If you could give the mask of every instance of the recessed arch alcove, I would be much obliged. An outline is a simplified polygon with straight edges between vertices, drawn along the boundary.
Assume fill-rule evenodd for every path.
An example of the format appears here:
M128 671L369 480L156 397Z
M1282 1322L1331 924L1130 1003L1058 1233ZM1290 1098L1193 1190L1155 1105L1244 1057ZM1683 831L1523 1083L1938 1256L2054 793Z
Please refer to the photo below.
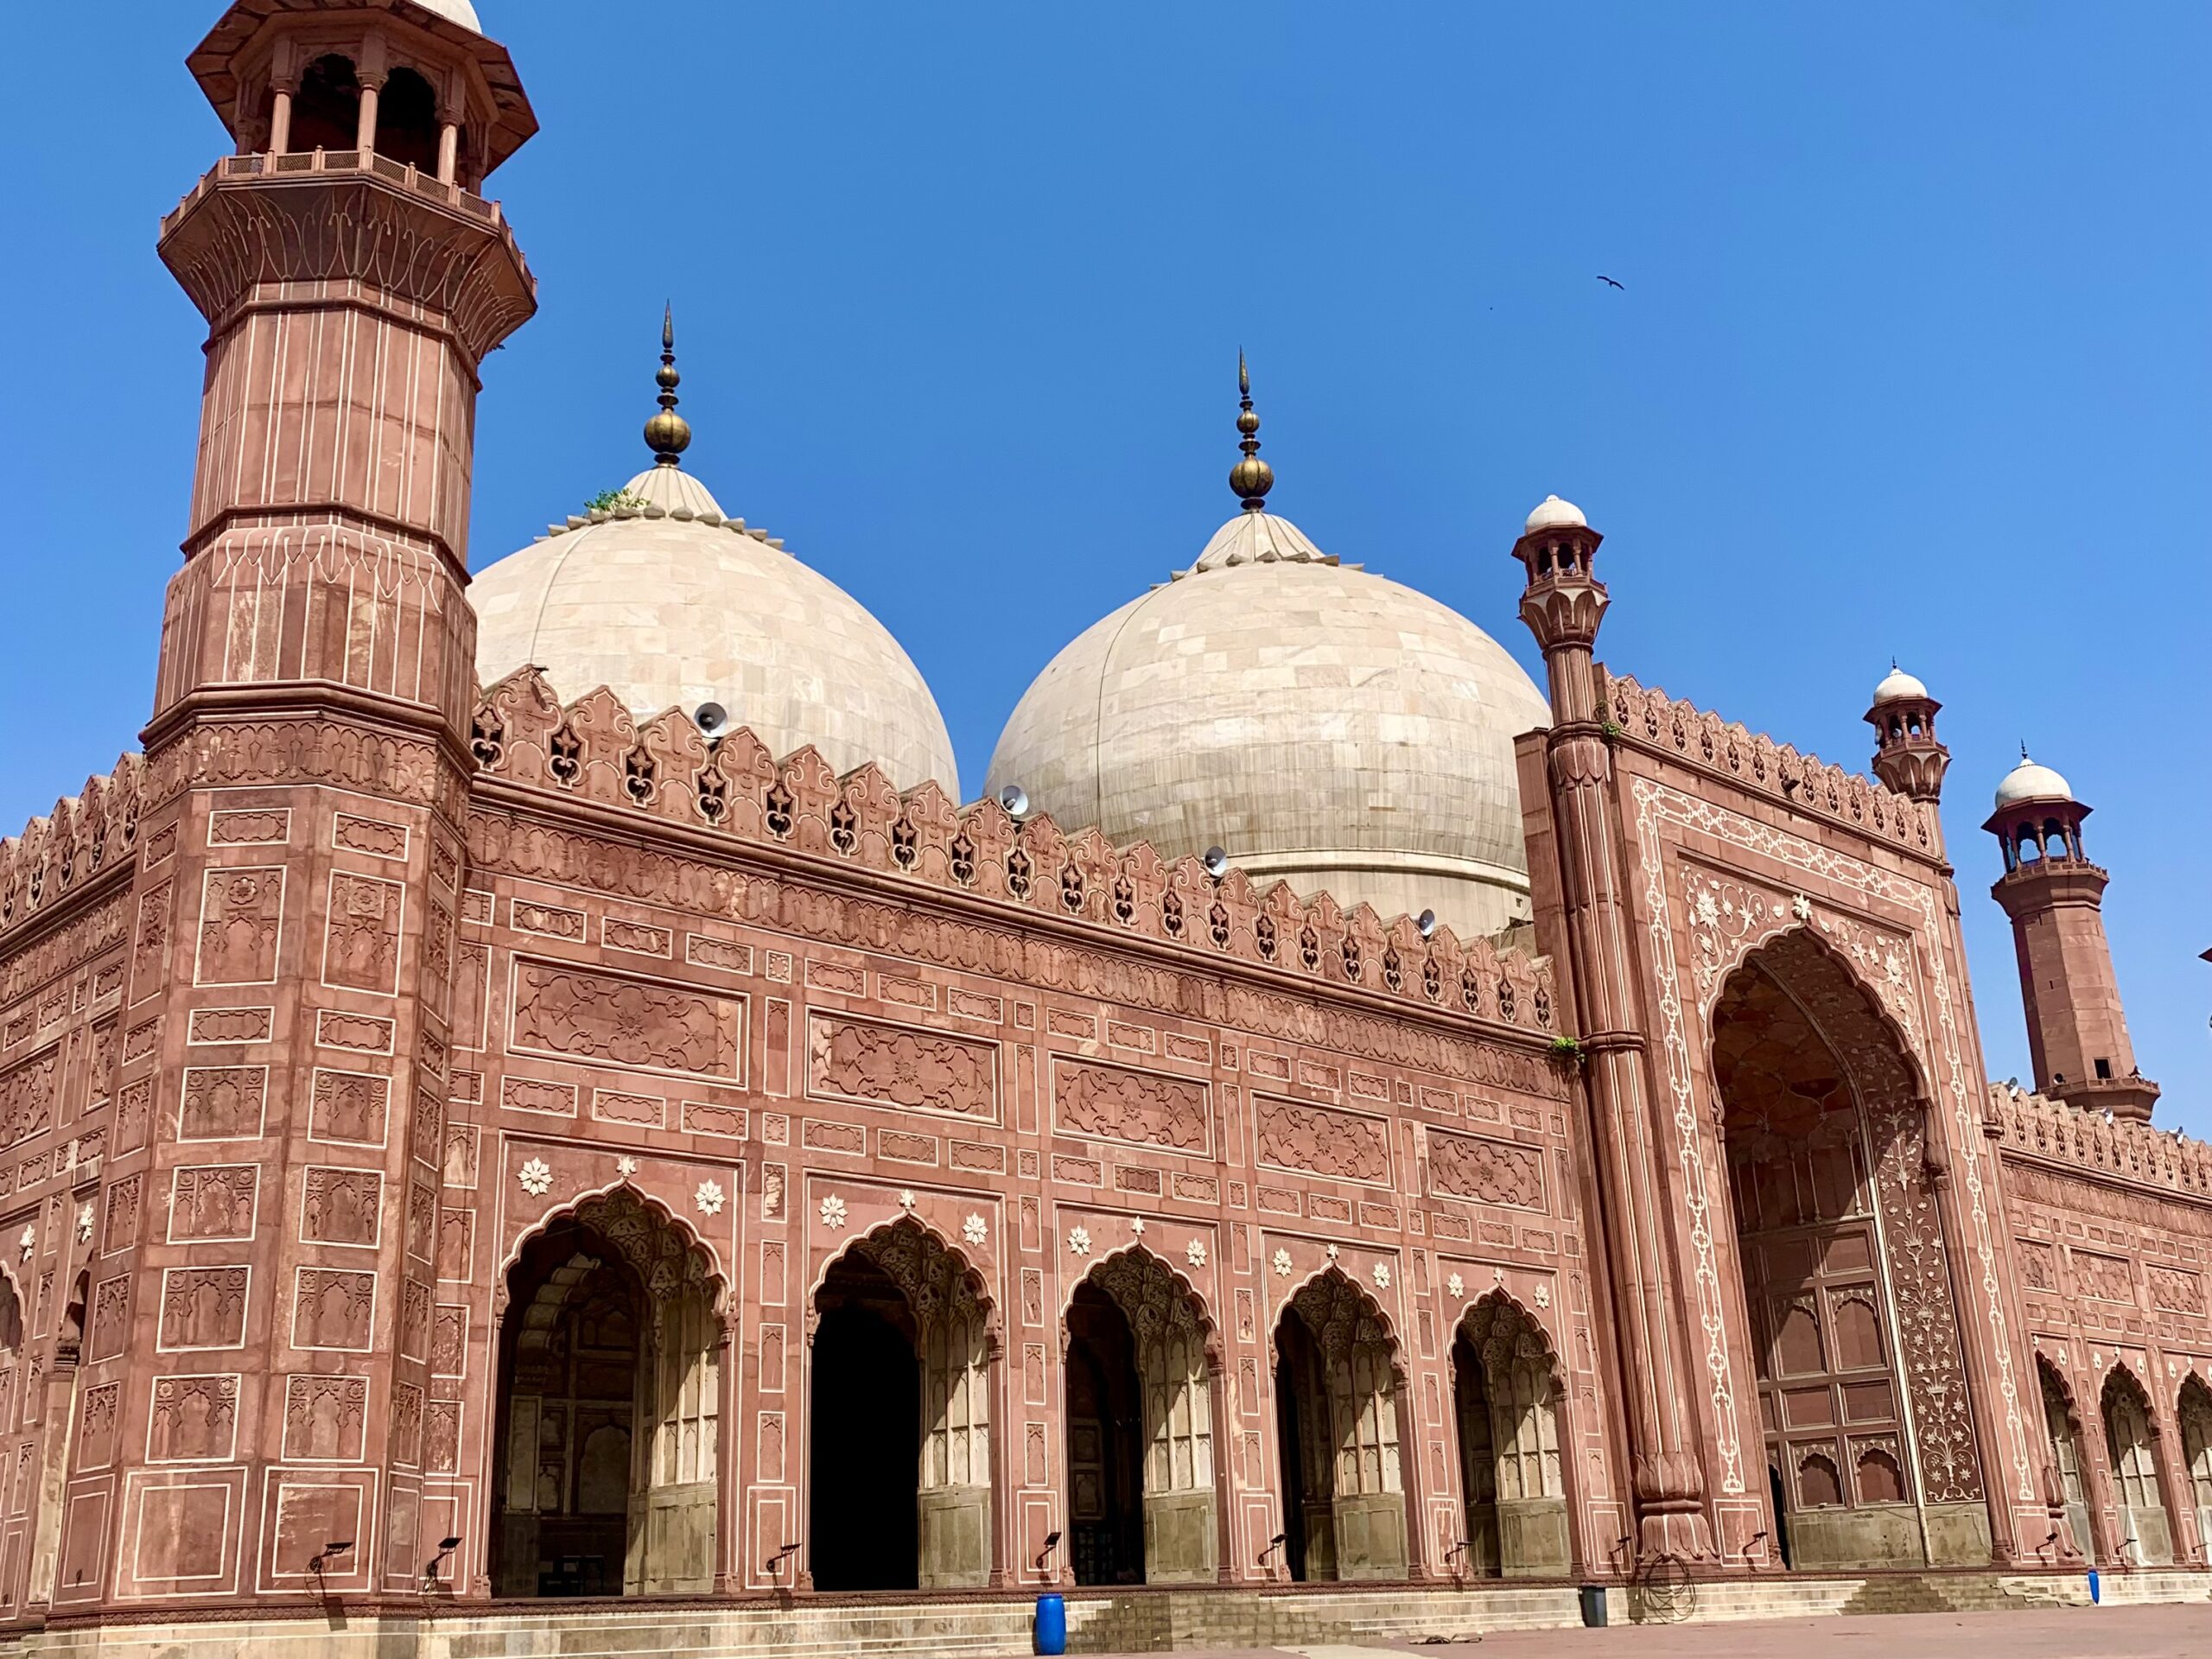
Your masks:
M978 1587L988 1584L993 1568L991 1387L996 1345L985 1283L958 1250L910 1216L854 1239L827 1266L811 1299L808 1359L810 1421L807 1569L817 1590L880 1590Z
M1275 1387L1286 1535L1285 1559L1294 1581L1402 1579L1408 1572L1408 1528L1402 1475L1396 1346L1386 1319L1372 1297L1333 1265L1302 1287L1282 1309L1274 1332Z
M1572 1541L1558 1426L1562 1376L1549 1338L1532 1315L1502 1290L1491 1292L1466 1309L1452 1334L1452 1377L1462 1477L1465 1571L1474 1577L1563 1576L1572 1568Z
M702 1593L712 1589L715 1563L720 1400L721 1285L705 1250L682 1224L626 1186L588 1198L547 1219L523 1244L505 1277L506 1301L499 1328L492 1555L494 1594L516 1597Z
M1735 1220L1736 1248L1756 1375L1756 1401L1765 1452L1761 1485L1780 1497L1774 1532L1797 1569L1987 1563L1992 1537L1967 1398L1959 1324L1940 1207L1942 1148L1931 1132L1918 1065L1896 1020L1841 953L1808 929L1797 927L1755 949L1728 977L1714 1003L1710 1053Z

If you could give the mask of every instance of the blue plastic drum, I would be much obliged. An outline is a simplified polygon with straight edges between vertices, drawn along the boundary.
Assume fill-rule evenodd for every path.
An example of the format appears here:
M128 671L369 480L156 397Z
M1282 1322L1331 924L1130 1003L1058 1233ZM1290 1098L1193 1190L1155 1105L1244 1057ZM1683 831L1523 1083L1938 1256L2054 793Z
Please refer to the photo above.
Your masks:
M1038 1655L1059 1656L1066 1652L1066 1621L1065 1600L1059 1593L1041 1594L1037 1599L1033 1633L1034 1650Z

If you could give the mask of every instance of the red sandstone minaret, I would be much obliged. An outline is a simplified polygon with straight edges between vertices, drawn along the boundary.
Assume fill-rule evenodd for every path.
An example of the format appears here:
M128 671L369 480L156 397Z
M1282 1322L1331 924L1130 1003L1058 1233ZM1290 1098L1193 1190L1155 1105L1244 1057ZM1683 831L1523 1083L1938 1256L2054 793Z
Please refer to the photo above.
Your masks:
M2075 799L2063 776L2029 760L2024 746L2020 762L1998 786L1994 811L1984 826L2003 847L2005 872L1991 891L2012 920L2036 1083L2039 1091L2083 1108L2108 1110L2117 1117L2149 1120L2160 1090L2156 1084L2139 1075L2101 914L2101 897L2110 878L2083 853L2081 827L2091 809Z
M1919 679L1903 671L1893 660L1891 672L1878 684L1865 719L1877 732L1877 746L1872 766L1886 787L1911 799L1934 805L1940 801L1942 784L1950 760L1948 749L1936 738L1936 716L1941 707Z
M1695 1395L1679 1344L1668 1337L1675 1313L1675 1281L1668 1256L1664 1154L1657 1141L1646 1045L1636 1013L1631 923L1622 887L1623 852L1613 838L1615 778L1595 681L1593 643L1610 600L1592 566L1602 537L1573 504L1549 497L1529 515L1512 552L1527 573L1520 613L1545 655L1552 720L1546 747L1576 1014L1586 1068L1591 1136L1608 1217L1606 1234L1622 1353L1637 1522L1636 1559L1712 1560L1715 1554L1702 1467L1681 1402Z
M346 1593L404 1599L481 1584L482 1552L462 1498L449 1479L459 1408L431 1369L437 1282L475 1271L465 1212L442 1204L453 1161L453 1007L476 624L466 595L474 416L483 358L535 310L534 284L499 209L476 192L537 124L505 51L478 33L467 0L238 0L188 61L237 144L162 223L159 253L210 325L196 470L180 569L168 587L151 719L124 1023L81 1360L82 1413L59 1544L38 1541L34 1592L58 1611Z

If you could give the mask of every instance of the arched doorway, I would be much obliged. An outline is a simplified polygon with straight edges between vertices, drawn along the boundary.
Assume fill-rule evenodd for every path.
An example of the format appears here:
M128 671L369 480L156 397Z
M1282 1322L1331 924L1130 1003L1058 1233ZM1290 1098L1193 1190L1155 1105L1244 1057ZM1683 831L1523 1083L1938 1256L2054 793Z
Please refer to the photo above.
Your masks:
M1294 1580L1403 1579L1408 1572L1408 1539L1401 1473L1395 1355L1381 1312L1370 1297L1333 1267L1300 1290L1281 1315L1276 1330L1276 1390L1287 1563Z
M2042 1404L2057 1495L2073 1535L2073 1548L2086 1558L2095 1554L2078 1425L2067 1389L2047 1360L2037 1355L2037 1368Z
M1756 950L1723 986L1714 1007L1712 1061L1719 1102L1766 1457L1782 1492L1777 1533L1787 1532L1791 1564L1799 1569L1986 1563L1992 1550L1930 1151L1916 1069L1890 1018L1837 956L1802 929Z
M718 1287L707 1256L685 1231L625 1187L554 1217L526 1243L507 1275L499 1345L493 1561L495 1595L522 1597L707 1592L714 1582L720 1395Z
M2120 1554L2135 1565L2164 1565L2173 1560L2172 1534L2159 1485L2149 1399L2139 1382L2124 1369L2114 1368L2101 1392L2101 1408L2122 1529Z
M1219 1555L1211 1400L1205 1323L1188 1289L1158 1257L1137 1247L1113 1255L1094 1266L1075 1292L1067 1319L1071 1555L1079 1583L1209 1583L1217 1578Z
M1573 1558L1555 1407L1561 1385L1552 1347L1541 1327L1502 1293L1492 1293L1468 1310L1457 1328L1452 1352L1455 1405L1459 1434L1468 1571L1478 1576L1562 1576L1571 1570Z
M815 1296L810 1357L809 1571L819 1591L975 1587L988 1584L991 1571L988 1306L978 1278L960 1256L917 1223L907 1219L857 1239L830 1266Z
M2184 1381L2177 1395L2177 1408L2185 1469L2196 1518L2200 1549L2212 1554L2212 1393L2201 1378L2192 1375Z

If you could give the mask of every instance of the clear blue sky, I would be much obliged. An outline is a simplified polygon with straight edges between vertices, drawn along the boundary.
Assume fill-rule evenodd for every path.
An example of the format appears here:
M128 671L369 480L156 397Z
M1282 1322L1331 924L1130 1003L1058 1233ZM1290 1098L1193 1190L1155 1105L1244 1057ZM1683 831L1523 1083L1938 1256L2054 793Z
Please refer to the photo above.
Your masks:
M2114 878L2106 909L2143 1069L2168 1086L2161 1119L2212 1135L2212 923L2205 861L2208 447L2212 439L2210 10L2200 4L1105 6L479 2L521 67L545 130L494 179L542 283L542 312L485 371L473 562L482 565L639 466L662 300L677 302L694 466L723 500L862 598L904 642L935 688L971 791L1020 690L1065 639L1195 553L1230 508L1235 350L1249 349L1279 507L1331 550L1443 597L1535 665L1508 551L1522 513L1548 491L1579 500L1606 534L1609 662L1834 760L1865 766L1866 695L1894 653L1941 696L1954 763L1947 816L1993 1072L2027 1071L2009 931L1986 892L1998 855L1977 828L2023 737L2097 807L2087 839ZM12 829L132 744L148 709L161 599L184 523L203 329L154 256L155 222L225 146L181 60L219 10L214 0L16 8L16 76L0 111L1 312L14 324L0 405L7 582L0 622L0 824Z

